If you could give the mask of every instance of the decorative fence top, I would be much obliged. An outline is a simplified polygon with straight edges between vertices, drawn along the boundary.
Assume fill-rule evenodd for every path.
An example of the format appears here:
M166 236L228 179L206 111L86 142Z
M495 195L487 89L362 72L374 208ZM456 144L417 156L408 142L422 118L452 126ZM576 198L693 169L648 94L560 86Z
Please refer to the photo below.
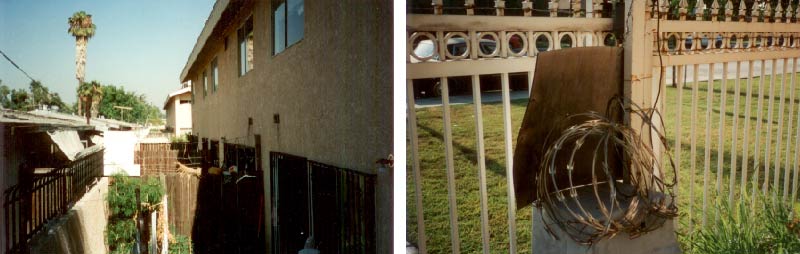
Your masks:
M506 1L495 1L493 6L478 7L475 0L466 0L464 6L445 6L442 0L435 0L429 5L422 5L418 2L413 3L409 10L413 13L418 11L413 6L423 6L428 14L407 14L407 48L408 79L414 79L447 76L472 75L529 71L538 53L553 50L575 47L598 46L613 46L619 44L612 31L611 8L601 0L590 1L590 5L582 6L579 0L567 7L559 5L558 1L550 1L546 10L550 15L533 15L541 13L542 9L535 9L534 1L522 1L520 6L513 7L517 15L507 15ZM495 16L476 15L478 10L494 12ZM475 60L499 60L508 60L500 65L493 61L471 61ZM592 5L591 11L586 10Z
M747 2L743 0L712 0L709 7L703 0L692 4L685 0L671 3L664 0L647 1L646 17L651 19L647 26L656 32L657 47L654 47L654 54L671 55L681 55L715 53L731 53L793 50L799 48L798 38L800 38L800 21L797 17L797 5L775 1ZM738 58L730 60L747 60ZM775 55L775 59L781 56Z

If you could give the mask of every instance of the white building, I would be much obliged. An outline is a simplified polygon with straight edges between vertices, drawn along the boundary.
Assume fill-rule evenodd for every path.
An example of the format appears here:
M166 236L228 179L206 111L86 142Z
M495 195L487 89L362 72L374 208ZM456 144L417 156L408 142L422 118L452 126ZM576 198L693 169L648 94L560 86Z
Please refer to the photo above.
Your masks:
M177 136L192 132L192 105L191 86L185 84L182 88L169 94L167 98L163 109L166 110L167 119L166 124L166 130Z

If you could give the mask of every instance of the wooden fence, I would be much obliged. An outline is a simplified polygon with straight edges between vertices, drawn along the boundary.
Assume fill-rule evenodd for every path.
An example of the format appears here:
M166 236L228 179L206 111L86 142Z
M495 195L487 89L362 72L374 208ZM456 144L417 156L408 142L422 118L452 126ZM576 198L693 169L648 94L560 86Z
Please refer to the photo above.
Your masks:
M196 143L182 142L180 143L140 143L136 145L134 152L134 163L141 165L141 172L142 176L155 175L162 173L173 173L177 172L176 167L178 161L189 167L200 167L200 158L197 149Z
M191 236L195 217L197 198L197 194L199 183L199 178L193 175L181 173L161 173L157 174L143 175L143 179L153 177L160 178L165 185L165 193L168 197L168 209L170 232L175 235Z

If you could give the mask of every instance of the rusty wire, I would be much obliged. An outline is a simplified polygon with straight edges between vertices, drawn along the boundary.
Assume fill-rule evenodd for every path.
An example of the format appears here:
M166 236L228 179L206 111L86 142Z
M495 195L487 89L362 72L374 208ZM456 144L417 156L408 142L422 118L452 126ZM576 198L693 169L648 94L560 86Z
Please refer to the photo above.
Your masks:
M654 115L660 117L654 109L645 110L629 100L621 97L616 97L609 102L605 115L595 112L577 114L566 117L560 126L567 126L551 144L546 151L536 180L538 190L536 206L540 209L546 230L558 240L559 236L550 227L554 224L577 243L590 245L604 238L610 238L621 232L627 233L633 238L661 227L666 220L677 216L677 208L673 189L677 182L677 171L663 131L663 118L659 126L652 120ZM588 170L575 168L575 161L591 159L591 183L576 186L573 177L573 170ZM616 112L641 120L640 133L625 124L613 120ZM657 144L663 148L663 157L669 164L665 167L654 150ZM558 186L556 178L558 174L567 178L569 186ZM591 151L592 158L576 158L577 151ZM567 156L567 163L556 163L557 157ZM671 174L671 181L665 183L664 178ZM610 159L622 163L610 163ZM622 175L621 180L618 173L621 169Z

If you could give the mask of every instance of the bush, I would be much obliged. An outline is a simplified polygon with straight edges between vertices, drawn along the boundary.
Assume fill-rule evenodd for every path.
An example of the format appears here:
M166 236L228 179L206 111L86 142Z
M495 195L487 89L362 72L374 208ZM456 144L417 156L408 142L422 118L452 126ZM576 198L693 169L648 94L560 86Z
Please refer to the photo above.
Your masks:
M140 191L140 198L143 210L154 210L156 204L160 203L164 193L164 189L159 180L154 177L142 182L139 178L129 177L120 174L116 174L111 177L112 184L109 187L107 199L111 213L105 233L107 243L112 253L128 253L135 242L136 228L135 223L137 207L135 193L138 188Z
M791 209L777 195L772 197L761 196L756 204L755 214L751 214L751 210L748 197L743 197L744 201L740 201L733 205L725 202L718 205L720 217L719 221L713 221L705 228L697 230L682 240L691 248L691 253L800 253L800 230L798 230L798 220L793 214Z
M169 249L169 253L182 254L187 254L191 253L192 242L191 241L188 237L181 235L177 235L174 240L173 242L170 242Z

